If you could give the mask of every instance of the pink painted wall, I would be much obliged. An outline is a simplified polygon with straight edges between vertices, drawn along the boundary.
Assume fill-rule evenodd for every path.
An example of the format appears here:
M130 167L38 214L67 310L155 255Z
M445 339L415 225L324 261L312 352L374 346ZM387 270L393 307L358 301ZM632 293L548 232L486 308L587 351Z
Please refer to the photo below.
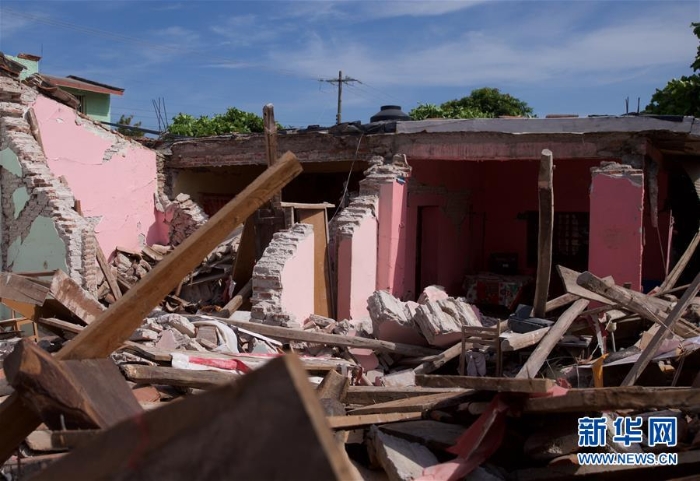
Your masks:
M406 237L407 193L406 184L395 181L380 186L378 208L378 236L379 242L377 258L376 290L386 290L401 299L404 295L404 282L406 247Z
M377 220L372 217L365 217L356 228L351 238L340 238L338 246L338 273L337 316L339 320L346 319L359 319L370 316L367 309L367 300L374 291L377 280L377 254L378 250L377 239L378 233Z
M433 231L434 235L422 241L435 244L428 249L423 249L430 257L423 260L422 272L429 266L435 271L433 275L437 283L446 287L451 294L462 294L462 282L465 274L488 270L487 261L491 253L508 252L517 253L520 273L534 274L534 268L527 267L527 221L518 218L518 214L538 210L537 179L539 161L534 160L498 161L451 161L408 159L413 169L411 177L422 185L419 193L410 192L408 197L406 262L405 267L407 291L411 291L416 282L416 257L419 220L419 213L431 215L430 219L422 219L423 230ZM599 165L600 160L557 159L555 150L554 196L555 212L589 212L590 167Z
M619 174L594 171L592 177L590 196L589 270L600 277L612 275L618 285L630 282L634 290L641 290L642 258L642 229L644 198L643 176L641 172Z
M167 228L162 221L162 216L157 219L154 203L154 195L157 189L155 152L94 125L89 121L81 118L71 109L46 97L38 96L34 106L49 167L57 177L64 176L76 199L80 201L84 217L94 217L99 219L95 231L99 244L108 257L117 245L138 250L142 244L167 243ZM106 161L106 151L113 147L119 151Z
M299 242L296 253L284 265L281 276L282 287L281 304L283 310L295 315L297 322L303 325L304 321L314 312L314 239L314 235L309 235Z

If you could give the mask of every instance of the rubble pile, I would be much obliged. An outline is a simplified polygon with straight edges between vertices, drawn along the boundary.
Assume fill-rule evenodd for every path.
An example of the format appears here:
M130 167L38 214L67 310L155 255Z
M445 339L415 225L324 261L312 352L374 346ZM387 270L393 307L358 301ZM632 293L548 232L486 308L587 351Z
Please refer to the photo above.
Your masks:
M219 310L208 308L208 300L185 301L183 291L207 277L220 282L229 277L237 240L225 240L231 226L250 216L301 169L290 153L246 190L248 198L234 202L175 249L152 245L138 253L120 249L100 288L108 308L63 272L0 273L0 301L18 315L1 323L9 338L0 340L0 473L7 479L260 479L519 480L630 477L642 479L693 479L700 468L700 329L696 323L700 274L688 286L675 285L690 256L684 256L661 286L646 294L617 285L614 280L557 266L567 293L549 300L540 284L532 306L521 304L507 319L490 317L487 312L438 286L428 286L416 302L400 300L387 291L375 291L367 299L367 317L341 320L312 313L293 328L256 321L242 305L254 282L249 281Z

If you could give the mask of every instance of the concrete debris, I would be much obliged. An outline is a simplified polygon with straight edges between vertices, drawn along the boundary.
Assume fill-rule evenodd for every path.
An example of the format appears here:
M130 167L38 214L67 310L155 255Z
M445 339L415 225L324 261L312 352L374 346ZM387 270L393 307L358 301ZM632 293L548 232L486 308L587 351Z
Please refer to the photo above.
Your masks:
M435 302L446 299L449 297L443 286L436 285L432 285L425 288L420 295L417 302L420 304L424 304L428 302Z
M184 316L176 314L165 314L156 319L157 323L168 326L191 338L196 336L196 327Z
M422 337L418 328L413 319L413 310L406 303L399 300L386 291L375 291L368 299L367 303L370 316L372 320L373 328L373 333L377 339L418 345L425 344L425 341Z
M462 336L462 326L481 326L481 323L469 304L457 299L448 298L435 302L428 302L418 307L414 319L429 344L442 347L452 345L460 340Z

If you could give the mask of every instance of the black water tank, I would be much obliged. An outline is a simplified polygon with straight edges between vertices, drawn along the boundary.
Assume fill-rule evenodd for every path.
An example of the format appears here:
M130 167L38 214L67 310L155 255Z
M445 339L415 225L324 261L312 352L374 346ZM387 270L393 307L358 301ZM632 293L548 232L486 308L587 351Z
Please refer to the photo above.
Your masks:
M381 107L379 112L370 118L370 122L374 122L394 120L410 120L410 118L407 114L402 111L400 106L394 105L386 105Z

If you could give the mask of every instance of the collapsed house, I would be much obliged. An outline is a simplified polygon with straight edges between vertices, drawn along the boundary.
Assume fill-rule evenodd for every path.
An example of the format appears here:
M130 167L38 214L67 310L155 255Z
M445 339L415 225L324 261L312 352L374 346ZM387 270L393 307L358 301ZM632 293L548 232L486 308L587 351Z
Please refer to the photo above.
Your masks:
M2 262L0 297L14 337L0 348L6 380L1 383L0 458L23 446L4 467L17 477L45 468L38 479L57 479L71 475L133 477L138 464L144 476L249 477L253 475L368 479L367 466L381 469L389 479L553 479L610 474L603 468L578 466L574 413L602 413L612 426L619 413L630 409L646 419L660 413L677 419L682 456L675 465L617 470L639 476L692 472L698 466L698 399L697 255L699 207L695 159L700 153L696 118L636 116L575 118L388 121L274 133L274 114L266 107L267 132L200 139L138 142L108 130L75 110L75 101L38 76L24 81L0 75L0 170ZM219 444L254 456L199 450L214 435L216 424L231 428ZM27 321L50 356L19 336ZM62 381L61 387L30 367L38 363ZM273 443L296 448L271 461ZM647 442L630 451L607 446L613 452L655 452ZM138 441L142 429L159 434L158 442ZM236 434L242 425L249 434L244 447ZM270 417L264 430L251 421ZM312 445L314 456L295 450ZM114 452L108 463L96 454Z

